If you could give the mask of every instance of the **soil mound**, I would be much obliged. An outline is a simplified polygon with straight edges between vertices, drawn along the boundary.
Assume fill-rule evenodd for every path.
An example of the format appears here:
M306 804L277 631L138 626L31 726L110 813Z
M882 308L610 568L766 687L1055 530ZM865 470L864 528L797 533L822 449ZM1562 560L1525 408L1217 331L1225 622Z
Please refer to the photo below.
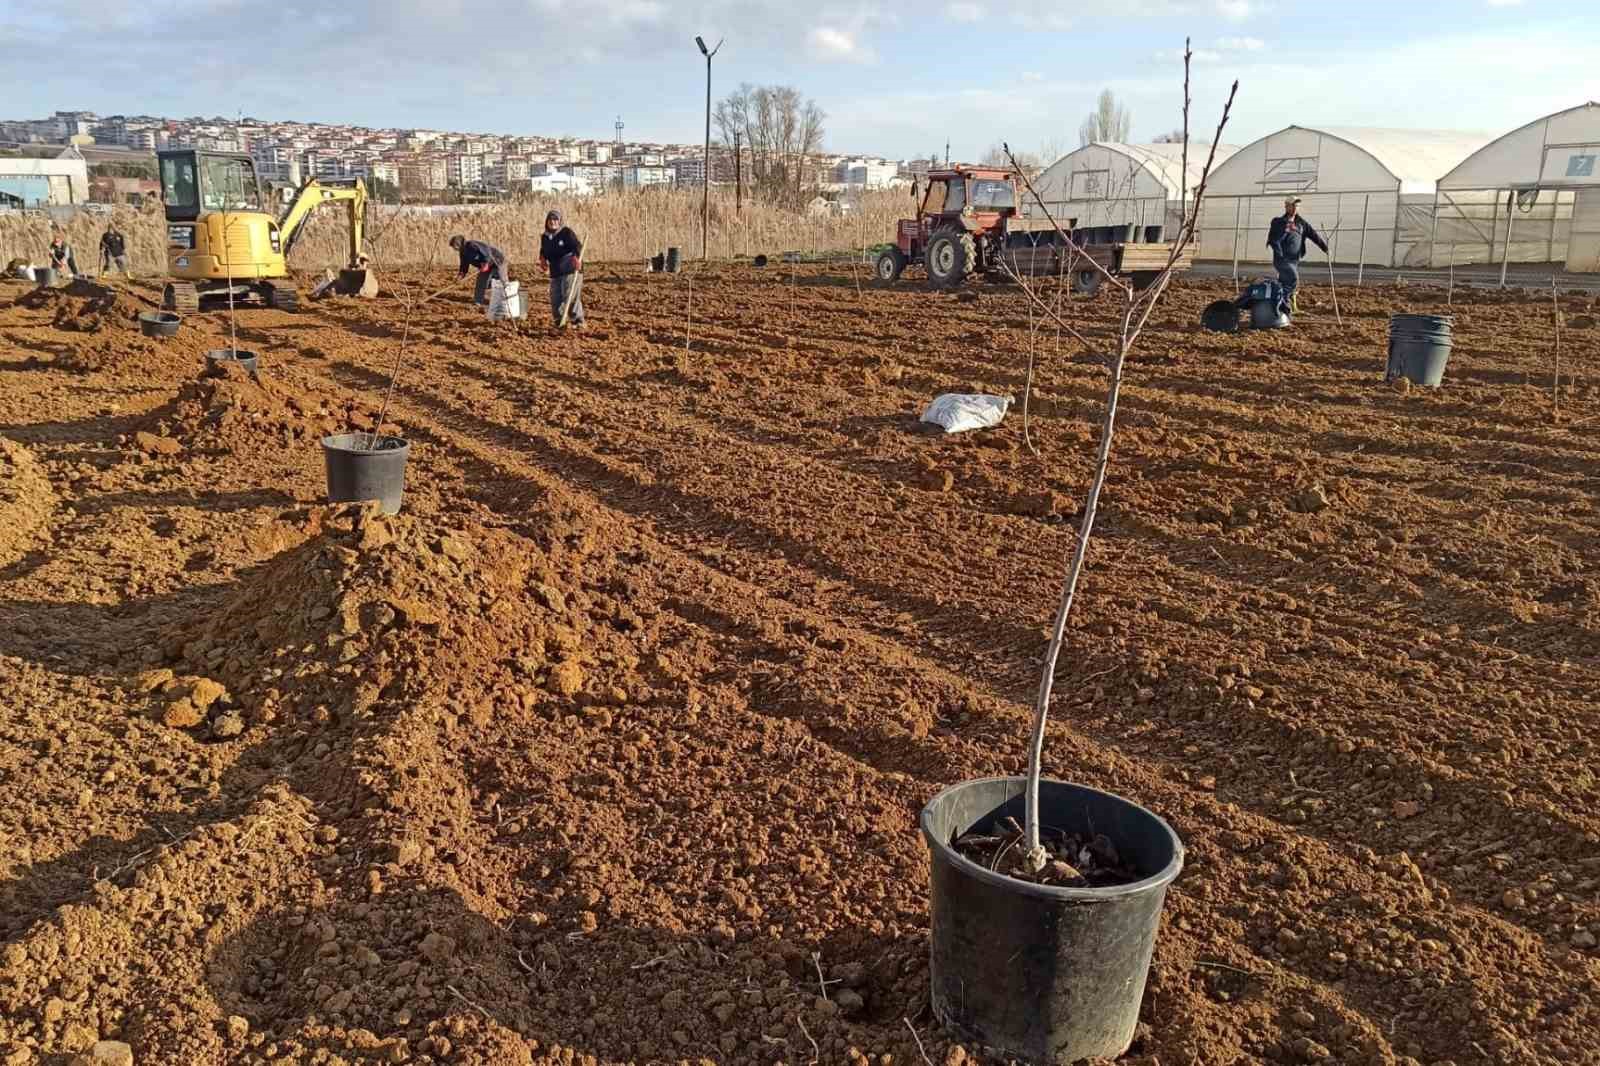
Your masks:
M287 443L355 429L369 431L376 427L377 407L350 393L336 394L296 385L279 374L266 372L255 378L241 368L229 365L183 385L174 401L152 413L144 428L158 436L175 438L191 445L238 446L258 447L264 439Z
M40 534L55 504L55 493L30 451L25 447L0 436L0 566L8 565L21 555Z
M469 524L457 527L410 515L384 516L371 504L319 508L298 516L307 539L249 576L217 611L195 625L179 625L166 642L173 668L144 675L139 687L162 696L161 714L173 727L195 727L208 720L213 733L224 738L284 716L317 722L370 715L383 698L412 702L428 694L448 691L458 710L470 716L489 713L476 699L496 677L514 671L528 691L515 697L520 707L537 701L533 688L569 697L582 688L584 638L558 621L551 604L564 604L565 595L551 586L544 559L511 534Z
M58 329L69 332L94 333L107 326L134 331L138 330L137 315L149 308L141 302L114 289L78 278L66 286L58 288L35 288L17 299L18 305L34 310L53 309L52 324Z

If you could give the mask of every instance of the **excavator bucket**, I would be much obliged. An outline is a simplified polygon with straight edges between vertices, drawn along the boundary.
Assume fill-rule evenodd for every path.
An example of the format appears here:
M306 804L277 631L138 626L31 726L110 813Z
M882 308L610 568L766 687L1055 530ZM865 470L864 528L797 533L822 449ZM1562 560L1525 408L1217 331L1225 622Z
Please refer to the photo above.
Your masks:
M341 270L334 288L338 294L366 298L372 298L378 295L379 289L375 271L369 268L347 268Z

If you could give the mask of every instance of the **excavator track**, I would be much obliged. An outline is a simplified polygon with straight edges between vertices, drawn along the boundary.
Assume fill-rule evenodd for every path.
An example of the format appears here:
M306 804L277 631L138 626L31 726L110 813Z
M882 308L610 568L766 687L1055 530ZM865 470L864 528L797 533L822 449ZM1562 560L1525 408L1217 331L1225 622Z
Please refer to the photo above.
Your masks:
M162 307L183 314L198 312L200 300L197 288L191 283L179 281L172 281L165 284Z
M297 290L291 286L274 284L269 282L262 285L266 298L267 305L274 309L293 313L298 310L299 300L299 295Z

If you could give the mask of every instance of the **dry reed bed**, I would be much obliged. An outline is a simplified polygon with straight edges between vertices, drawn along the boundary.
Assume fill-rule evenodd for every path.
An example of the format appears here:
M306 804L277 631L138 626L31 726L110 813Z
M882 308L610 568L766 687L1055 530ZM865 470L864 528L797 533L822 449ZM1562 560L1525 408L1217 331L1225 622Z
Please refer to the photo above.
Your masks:
M688 258L698 255L702 243L701 193L688 189L627 193L591 198L552 196L519 203L444 210L373 206L367 234L374 261L380 265L440 264L452 258L447 239L455 233L489 241L505 251L513 264L530 264L537 258L538 238L546 211L557 207L585 241L587 257L596 261L641 260L674 245ZM860 210L838 216L746 201L736 212L732 192L713 190L707 251L714 258L799 251L809 253L841 253L893 239L895 220L912 209L906 193L878 192L862 197ZM314 271L343 263L347 249L344 221L338 209L326 209L313 216L290 257L295 270ZM113 215L125 234L134 270L148 275L165 271L165 222L160 211L117 207ZM43 263L54 223L43 214L0 214L0 264L14 257ZM109 216L79 212L63 225L82 270L98 270L98 244Z

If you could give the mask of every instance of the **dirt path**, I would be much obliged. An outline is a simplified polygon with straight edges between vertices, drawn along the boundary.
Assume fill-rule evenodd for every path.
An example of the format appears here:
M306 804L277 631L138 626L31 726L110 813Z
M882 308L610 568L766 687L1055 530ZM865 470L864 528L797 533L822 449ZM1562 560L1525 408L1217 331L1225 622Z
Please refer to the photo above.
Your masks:
M226 343L222 315L194 316L173 342L143 340L127 318L155 294L138 286L109 302L0 286L0 597L0 797L0 1062L46 1062L99 1036L129 1040L143 1062L921 1062L957 1064L978 1051L953 1047L927 1016L926 860L915 813L945 783L1019 770L1034 674L1088 474L1104 370L1042 331L1027 446L1019 408L995 431L946 439L920 432L915 415L937 391L1020 391L1031 334L1023 297L1008 287L858 289L849 274L721 269L689 281L600 270L585 285L591 331L564 336L481 321L458 292L423 308L389 417L415 444L400 517L322 507L321 433L374 422L403 311L395 298L239 314L239 341L262 351L263 378L194 379L202 350ZM1190 327L1221 283L1179 285L1131 365L1124 424L1061 680L1048 772L1131 795L1171 820L1190 850L1168 906L1133 1062L1566 1063L1597 1062L1600 820L1595 814L1599 453L1593 328L1569 331L1578 371L1552 417L1547 307L1477 292L1456 301L1458 343L1444 390L1398 392L1381 383L1388 314L1437 308L1440 294L1413 286L1341 293L1342 329L1312 291L1292 332L1221 336ZM1102 337L1113 309L1104 297L1064 305Z

